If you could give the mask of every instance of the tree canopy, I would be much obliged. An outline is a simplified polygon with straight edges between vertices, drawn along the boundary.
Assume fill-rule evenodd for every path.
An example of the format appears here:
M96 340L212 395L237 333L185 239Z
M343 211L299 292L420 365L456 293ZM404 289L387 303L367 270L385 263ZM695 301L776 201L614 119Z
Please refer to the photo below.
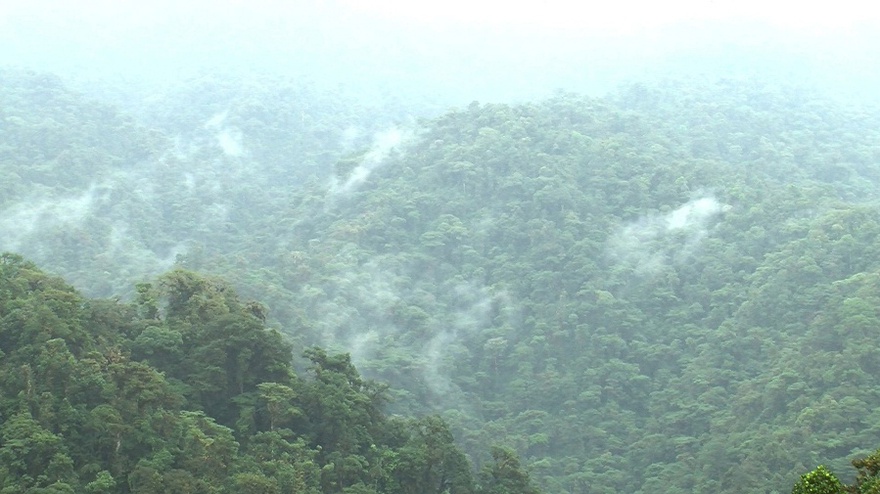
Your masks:
M630 84L600 99L561 92L538 102L480 104L431 113L398 101L364 106L334 91L294 81L205 77L165 90L145 104L97 103L51 76L2 70L0 77L0 240L3 248L23 253L90 296L118 296L123 302L82 298L70 287L21 261L0 289L17 300L3 314L0 346L11 371L4 378L4 401L30 400L27 410L7 405L2 435L43 464L9 463L16 471L44 488L79 474L81 484L135 486L118 472L137 472L137 486L216 484L209 462L192 471L177 459L206 442L223 445L216 458L251 456L228 483L268 492L293 484L327 491L480 489L512 490L517 477L493 478L521 467L546 492L729 492L786 490L816 464L838 473L880 441L876 424L880 398L873 378L880 369L876 351L880 230L880 113L874 108L843 106L806 90L753 80L689 81ZM84 473L65 433L41 422L44 411L92 426L83 445L107 459ZM56 403L63 392L75 392L86 402ZM290 366L289 350L313 348ZM465 474L453 443L474 468Z
M58 278L51 277L16 254L0 255L0 340L3 349L0 370L0 492L189 493L426 493L477 493L495 491L476 482L466 457L456 446L446 424L438 416L413 419L385 415L385 388L360 376L348 356L313 348L304 352L313 365L303 374L293 370L291 347L276 330L267 329L252 303L243 303L232 288L221 281L178 269L162 276L155 285L140 285L138 300L130 304L84 298ZM519 482L528 477L519 466L501 475Z

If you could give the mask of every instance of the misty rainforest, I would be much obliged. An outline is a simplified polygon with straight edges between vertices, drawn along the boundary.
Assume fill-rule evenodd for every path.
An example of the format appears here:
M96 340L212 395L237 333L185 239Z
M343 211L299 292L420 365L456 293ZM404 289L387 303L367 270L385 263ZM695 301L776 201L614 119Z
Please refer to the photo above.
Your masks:
M770 75L628 77L601 91L549 90L541 96L504 93L527 84L525 70L509 73L510 86L476 79L469 99L463 69L398 64L395 74L415 74L407 92L389 85L361 94L358 77L381 79L394 74L368 68L369 57L429 48L393 42L370 56L367 42L347 61L360 72L350 85L261 70L196 71L162 81L107 78L0 62L0 494L671 494L710 493L877 494L880 485L880 107L866 100L833 97L813 80L788 83ZM446 84L457 85L455 99L436 98L427 93ZM8 24L0 40L13 51Z

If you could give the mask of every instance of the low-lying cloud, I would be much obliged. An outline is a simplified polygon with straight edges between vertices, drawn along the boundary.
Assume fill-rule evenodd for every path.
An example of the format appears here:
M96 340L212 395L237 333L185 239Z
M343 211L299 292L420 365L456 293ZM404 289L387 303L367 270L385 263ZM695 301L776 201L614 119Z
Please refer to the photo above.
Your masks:
M714 197L704 197L687 203L665 216L667 230L691 229L697 228L703 232L706 221L714 215L722 211L723 207Z
M212 116L204 125L205 129L215 132L215 136L216 142L226 156L235 157L241 157L244 153L243 138L243 134L238 128L224 125L229 111L223 111Z
M607 243L607 254L614 262L632 267L635 273L641 275L653 275L666 266L682 262L689 257L709 233L710 223L715 216L731 208L710 195L692 200L665 214L659 215L649 215L622 227L610 237Z
M364 155L360 162L349 174L342 184L339 179L335 177L331 180L330 190L331 194L347 194L364 183L373 171L383 165L391 152L397 148L410 136L399 128L392 128L383 132L376 133L370 150Z
M14 251L19 249L34 233L47 229L74 226L83 222L91 212L95 201L97 187L93 186L81 194L55 198L34 199L18 203L3 211L0 217L0 250Z

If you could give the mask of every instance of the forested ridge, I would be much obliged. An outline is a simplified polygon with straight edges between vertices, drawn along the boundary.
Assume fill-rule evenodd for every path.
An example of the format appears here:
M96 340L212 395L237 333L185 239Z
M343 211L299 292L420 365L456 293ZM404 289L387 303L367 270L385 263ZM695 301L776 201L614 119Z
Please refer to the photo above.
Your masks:
M308 372L298 375L291 366L291 348L277 331L264 328L265 309L257 302L242 302L228 284L181 270L170 271L154 284L139 283L136 300L130 304L84 298L62 280L47 275L17 255L5 254L0 257L0 392L0 493L60 493L267 493L478 493L536 492L512 452L501 447L492 450L495 461L475 477L464 454L455 446L447 425L437 417L409 419L384 415L385 387L360 377L347 354L334 355L317 348L307 349Z
M0 133L4 248L22 252L90 294L141 299L150 293L126 288L173 266L222 276L243 293L266 304L267 321L296 346L319 345L347 353L363 374L391 385L383 409L400 415L441 416L476 470L494 464L486 445L499 443L518 453L534 480L547 492L769 492L785 490L821 462L840 474L880 443L876 417L880 396L873 382L880 365L873 345L878 325L878 199L880 192L880 114L876 109L845 107L803 90L750 81L671 82L628 85L602 99L559 93L544 101L514 105L478 104L420 117L401 102L385 102L369 108L331 92L284 81L203 80L151 100L152 107L97 104L50 76L4 72ZM162 370L173 387L193 370L163 367L153 360L167 353L138 354L134 337L130 356ZM177 391L207 408L194 386ZM237 431L230 409L216 422ZM218 394L211 405L223 408L232 396Z

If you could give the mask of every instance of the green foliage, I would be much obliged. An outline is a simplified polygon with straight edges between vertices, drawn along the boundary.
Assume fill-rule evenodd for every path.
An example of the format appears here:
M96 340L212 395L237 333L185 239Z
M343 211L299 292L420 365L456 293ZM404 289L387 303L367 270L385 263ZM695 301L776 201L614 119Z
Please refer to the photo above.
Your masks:
M0 368L2 396L0 407L0 492L187 493L253 492L273 494L400 492L476 492L469 465L442 419L390 421L384 413L386 387L361 378L347 354L330 354L316 347L305 352L313 366L306 377L295 375L289 347L276 331L266 329L251 303L242 303L227 284L189 272L174 271L161 278L157 294L146 304L155 308L144 311L144 296L130 305L107 306L84 298L58 280L47 276L17 255L0 256L0 276L4 280L0 311L6 337ZM83 329L89 321L117 321L126 330L114 333L106 328L91 334ZM30 319L37 317L41 322L34 334L24 338ZM146 283L139 288L141 296L153 292Z
M100 471L94 480L85 485L85 491L89 494L106 494L114 492L114 488L116 487L116 481L108 471L104 470Z
M880 492L880 476L877 475L880 473L880 449L867 456L853 461L852 464L858 471L854 492L861 494L875 494Z
M825 467L821 465L809 473L802 475L799 481L794 486L792 494L811 493L834 493L875 494L880 491L880 478L878 474L880 470L880 449L867 456L852 461L852 465L856 468L858 472L855 483L851 485L843 485L836 476Z
M528 474L523 470L517 457L513 451L505 448L495 447L492 451L493 462L482 470L483 484L483 492L490 494L536 494L540 492L532 485Z
M393 459L395 464L394 477L402 493L413 494L421 492L427 494L454 493L463 494L473 492L473 478L466 458L456 446L447 425L438 417L427 417L412 424L414 429L409 441Z
M4 420L24 412L61 443L55 483L82 487L107 470L120 489L160 492L164 483L195 491L216 488L215 474L182 468L180 430L233 438L238 445L228 483L284 492L396 492L453 488L436 472L462 472L442 429L383 415L441 416L484 482L502 491L520 469L548 492L737 492L787 489L805 467L823 462L838 472L876 431L880 396L875 392L880 260L878 112L844 107L804 91L748 81L670 82L626 86L602 99L559 93L546 100L515 105L474 103L419 122L419 130L387 155L369 142L392 121L409 121L405 108L369 109L334 92L288 81L204 78L158 92L149 104L109 107L67 90L58 78L4 71L0 75L0 201L4 244L30 254L89 294L132 296L133 304L89 300L14 255L0 261L0 411ZM485 446L498 443L520 454L520 466L483 475L492 461ZM289 343L298 349L321 344L327 351L308 351L294 374ZM203 413L212 426L183 429L184 412ZM239 300L237 291L266 305ZM148 274L172 270L152 283ZM228 283L193 271L222 275Z
M792 490L792 494L840 494L844 492L843 486L837 477L824 466L821 465L812 471L806 474L802 475L800 481L796 484Z

